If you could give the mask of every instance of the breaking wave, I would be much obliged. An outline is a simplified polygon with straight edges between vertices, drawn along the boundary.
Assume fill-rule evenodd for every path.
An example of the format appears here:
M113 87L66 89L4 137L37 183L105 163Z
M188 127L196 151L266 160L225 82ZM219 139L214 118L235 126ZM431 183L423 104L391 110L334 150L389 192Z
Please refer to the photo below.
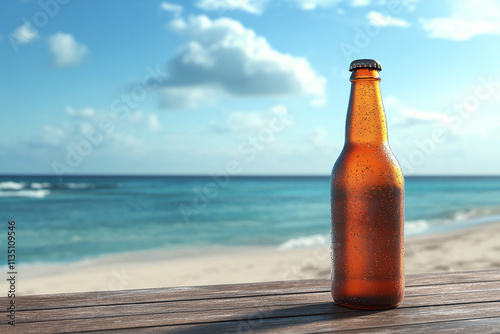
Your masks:
M115 188L119 186L116 184L78 183L61 183L39 182L26 182L4 181L0 183L0 197L27 197L42 198L50 195L55 190L61 191L68 190L76 191L101 188Z

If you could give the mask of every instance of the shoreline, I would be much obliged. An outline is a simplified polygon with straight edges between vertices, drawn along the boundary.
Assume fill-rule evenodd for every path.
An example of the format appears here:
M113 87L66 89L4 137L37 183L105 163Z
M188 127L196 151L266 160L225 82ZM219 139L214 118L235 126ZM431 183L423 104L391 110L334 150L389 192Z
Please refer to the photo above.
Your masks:
M107 255L87 260L69 263L18 265L19 277L18 294L23 295L132 289L220 284L291 280L319 278L330 279L330 243L323 245L283 250L276 247L254 246L223 248L188 254L172 254L165 250L146 251ZM407 237L405 241L405 274L411 274L450 271L461 271L500 268L500 222L488 223L456 230Z

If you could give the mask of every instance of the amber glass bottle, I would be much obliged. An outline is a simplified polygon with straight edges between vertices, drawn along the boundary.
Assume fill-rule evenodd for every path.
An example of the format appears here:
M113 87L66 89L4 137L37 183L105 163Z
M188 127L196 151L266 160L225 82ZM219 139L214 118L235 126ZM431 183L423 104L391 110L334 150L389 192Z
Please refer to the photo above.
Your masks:
M402 171L388 144L386 119L379 86L381 66L377 60L361 59L352 62L349 69L352 73L350 79L352 83L347 115L345 145L333 168L331 180L332 276L332 296L337 305L359 309L383 309L395 307L402 301L404 293L404 180Z

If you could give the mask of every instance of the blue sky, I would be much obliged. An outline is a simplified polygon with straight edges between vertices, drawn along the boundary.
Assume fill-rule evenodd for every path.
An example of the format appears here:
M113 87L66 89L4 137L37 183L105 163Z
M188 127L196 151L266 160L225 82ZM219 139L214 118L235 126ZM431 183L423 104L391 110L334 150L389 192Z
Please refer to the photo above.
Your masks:
M3 64L0 79L0 109L2 113L0 147L0 173L75 174L295 174L328 175L343 145L346 110L350 88L348 66L353 59L377 58L383 66L381 87L388 119L390 144L407 175L497 174L500 169L500 68L497 61L500 50L500 3L492 1L460 1L280 0L110 1L95 2L62 0L30 1L6 1L0 4L0 56Z

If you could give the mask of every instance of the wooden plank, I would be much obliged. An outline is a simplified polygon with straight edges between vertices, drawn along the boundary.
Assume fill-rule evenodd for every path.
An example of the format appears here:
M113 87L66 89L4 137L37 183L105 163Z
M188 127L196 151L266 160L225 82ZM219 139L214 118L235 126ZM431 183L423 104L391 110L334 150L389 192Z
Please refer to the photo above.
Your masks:
M405 288L405 297L416 296L427 296L439 294L443 294L459 292L464 292L483 291L487 291L494 290L500 288L500 281L495 282L486 282L464 283L446 284L440 285L436 285L428 286L430 285L414 286Z
M423 323L408 325L364 328L359 330L330 330L322 332L301 332L304 333L344 333L349 334L372 333L376 334L383 333L410 333L415 334L444 333L467 334L473 333L490 334L498 334L500 326L500 318L479 318L481 319L445 321L430 323ZM113 333L123 334L127 333L134 334L139 332L144 334L151 333L190 333L182 329L177 329L156 327L144 328L139 330L135 329L126 329L113 331ZM274 333L274 330L263 330L257 332L262 334L267 333ZM233 331L229 331L226 333L234 333L238 330ZM240 333L246 333L243 329Z
M374 327L379 329L399 326L416 325L420 326L427 323L458 321L473 319L499 319L500 302L478 303L476 308L468 304L407 308L398 308L387 311L358 311L338 313L331 312L336 307L333 303L309 305L282 309L263 308L258 312L243 317L226 320L228 316L221 314L218 322L204 322L203 316L192 319L197 322L186 325L166 325L160 315L150 315L96 319L68 320L21 324L16 327L24 333L34 333L49 332L53 333L72 332L91 332L111 330L116 333L146 333L151 332L174 333L247 333L256 332L263 333L267 332L278 333L311 333L356 330L364 329L368 331ZM261 318L264 313L277 315L275 317ZM305 317L300 314L310 314Z
M24 304L17 314L20 322L17 328L28 332L98 330L104 329L111 330L116 326L126 331L130 328L132 332L149 327L169 331L203 330L216 326L215 332L234 331L234 323L251 327L259 322L259 329L268 329L286 332L302 328L303 318L318 319L313 321L315 331L332 331L321 324L328 318L331 326L333 316L335 324L347 325L341 319L350 318L349 314L368 315L374 312L361 312L339 308L331 302L328 279L214 286L187 288L173 288L53 295L19 297L16 301L22 300ZM490 306L500 301L500 270L447 274L416 275L408 277L405 302L398 309L377 313L381 319L372 320L371 326L384 323L388 318L395 319L415 321L403 312L443 307L442 313L429 312L425 318L422 314L423 324L447 321L455 322L473 318L500 318L500 304L495 314L490 312ZM288 320L290 325L273 327L281 319ZM102 304L95 303L91 298L100 296ZM399 324L393 324L390 330L397 330ZM342 327L342 331L356 329ZM38 301L45 305L30 304ZM233 323L233 331L227 328ZM487 313L481 312L486 305ZM462 316L453 319L453 314ZM1 331L8 325L2 324ZM1 298L1 304L7 298ZM296 319L302 319L297 325ZM31 323L22 324L23 320Z
M405 297L407 297L422 295L422 296L429 295L459 292L474 291L490 291L500 289L500 281L496 282L488 282L466 283L449 284L433 286L419 286L409 287L405 289ZM258 298L262 297L267 298L274 296L277 296L281 298L284 296L290 296L290 299L301 299L307 294L302 292L296 293L275 294L265 295L258 295L247 297L216 298L212 299L204 299L217 304L219 299L220 300L228 299L228 303L239 303L238 300L244 298ZM146 303L151 304L157 303L191 301L195 305L205 300L203 299L195 299L177 300L169 301L168 294L162 301L162 295L156 294L152 296L152 302L136 302L128 304L121 304L117 303L108 305L123 305L129 307L133 305ZM49 309L73 308L73 306L60 306L53 303ZM308 294L316 294L330 295L330 291L328 290L325 292L313 292ZM20 312L27 311L22 309L18 311ZM46 302L50 298L47 295ZM96 307L94 306L84 306L87 307Z
M364 332L371 332L372 327L377 327L381 330L391 327L405 327L409 324L414 324L420 327L427 322L433 322L437 319L444 321L462 320L472 318L496 317L493 319L500 319L498 312L499 304L487 305L485 304L471 310L470 305L461 305L398 309L374 312L359 311L352 313L345 313L338 315L317 315L289 318L284 317L267 319L261 319L257 317L248 318L238 322L233 322L205 324L169 328L164 332L183 333L195 332L200 333L227 333L236 331L246 333L255 332L290 333L313 333L364 329Z
M219 299L188 301L181 301L120 305L99 306L64 309L56 309L25 311L17 312L18 323L45 321L52 319L62 320L87 318L92 317L106 317L128 315L179 313L184 315L186 324L191 321L196 312L202 312L206 315L229 311L233 314L251 312L253 308L264 306L270 307L275 306L287 306L318 303L326 303L331 302L331 296L329 292L294 295L277 295L250 297L244 297L232 299ZM458 291L436 294L432 293L435 287L415 287L410 289L423 291L421 293L416 293L412 296L407 296L400 307L413 307L425 305L441 305L461 303L500 301L500 282L491 283L476 283L475 285L482 286L472 291L463 288ZM469 286L472 284L463 284ZM423 290L432 290L427 292Z
M380 333L395 333L416 334L443 333L466 334L474 333L489 334L499 334L500 318L481 318L481 319L446 321L434 323L427 323L410 325L392 326L377 328L367 328L359 330L335 330L333 329L321 332L315 331L310 331L296 332L299 333L345 333L349 334L364 333L362 334L371 333L377 334ZM139 332L144 334L151 333L190 333L182 329L177 330L172 328L152 327L154 328L134 329L128 329L113 331L113 333L123 334L127 333L134 334ZM275 330L263 330L257 332L262 334L269 333L275 333ZM236 331L218 332L221 333L235 333ZM239 333L246 333L242 329Z
M17 298L18 310L27 310L85 306L128 304L148 302L157 302L181 300L194 300L222 298L234 298L278 294L292 294L316 292L328 292L330 288L330 280L303 280L301 281L267 282L263 283L218 285L209 286L129 290L49 295L22 296ZM447 273L415 275L407 276L407 287L478 282L500 281L500 270L490 270L488 271ZM6 298L0 298L2 304Z
M221 313L229 315L233 318L243 316L250 313L255 313L259 308L256 306L237 309L233 308L226 308L230 305L206 305L210 303L203 303L200 307L204 307L206 311L188 309L192 305L187 305L178 309L176 308L174 312L168 312L163 305L159 304L143 306L136 306L132 308L125 308L122 306L110 306L104 307L100 306L90 309L84 308L78 309L74 312L63 312L55 310L31 311L26 319L26 315L18 315L18 324L30 322L72 320L89 318L93 319L103 317L117 317L129 315L157 315L166 319L166 324L171 324L167 321L176 321L175 324L189 324L199 317L197 312L202 313L205 317L206 321L218 321L219 317ZM449 305L459 303L474 303L500 301L500 293L496 296L492 296L487 292L483 292L479 295L476 293L465 293L462 299L458 294L453 294L451 298L440 296L428 304L432 305ZM274 305L268 304L264 304L266 307L271 306L275 308L279 308L303 305L308 305L301 302L299 305L296 300L291 303L284 301L277 301ZM410 298L412 299L402 307L416 307L424 305L428 300L423 297ZM357 312L346 309L335 309L331 312L337 313L350 312ZM330 302L329 300L311 300L309 301L318 304L326 304ZM177 318L171 315L176 312ZM181 303L193 303L191 302L178 302ZM262 315L265 319L266 314Z
M302 281L271 282L244 284L236 284L190 287L159 288L153 289L127 290L99 292L75 293L48 295L21 296L16 298L16 302L19 306L18 310L26 310L68 307L125 304L130 304L148 302L156 302L186 300L199 300L217 298L236 298L250 296L257 296L277 294L297 294L315 292L327 292L330 288L330 282L327 280L306 280ZM5 301L5 297L0 299L0 303Z
M409 287L410 286L437 285L445 284L462 283L484 282L495 281L500 281L500 270L496 269L491 270L458 272L450 272L432 273L408 275L406 277L406 282L405 286Z
M450 321L448 321L409 325L395 326L378 328L374 327L369 329L341 331L344 333L352 334L361 333L367 333L367 332L376 334L379 333L401 333L424 334L441 332L460 334L458 333L468 334L472 333L491 334L498 334L500 326L500 318L483 318L479 319ZM332 333L330 331L322 333Z

